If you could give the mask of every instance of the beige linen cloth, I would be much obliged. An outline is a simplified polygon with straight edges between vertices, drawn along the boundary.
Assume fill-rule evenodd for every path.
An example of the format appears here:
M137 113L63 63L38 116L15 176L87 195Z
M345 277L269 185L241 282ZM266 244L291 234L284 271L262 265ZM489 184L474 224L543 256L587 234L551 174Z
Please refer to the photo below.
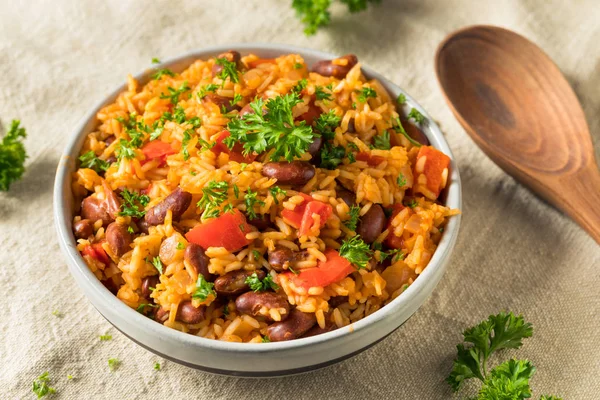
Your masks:
M57 399L324 399L447 399L453 397L445 381L463 329L504 308L524 315L534 326L534 334L520 350L503 355L529 358L538 369L532 381L536 399L541 393L560 394L566 399L600 399L600 247L574 223L508 177L474 145L447 108L434 75L433 61L436 47L448 32L470 24L495 24L515 30L539 44L567 75L583 105L598 150L600 123L600 4L595 1L389 1L353 17L334 6L332 26L307 39L290 6L291 0L235 0L174 2L109 0L77 1L3 1L0 10L0 118L6 128L12 118L20 118L29 133L26 144L29 155L25 177L7 193L0 193L0 245L3 253L0 271L0 399L32 398L31 381L45 371L49 371ZM55 168L68 137L83 114L131 74L146 69L152 57L169 58L196 48L235 42L278 42L319 49L338 54L355 53L361 62L379 71L413 95L440 124L457 159L463 183L464 209L460 236L446 275L427 302L406 324L381 343L355 357L327 369L281 379L263 380L214 376L162 360L121 335L95 311L70 276L58 246L52 218L52 191ZM123 362L117 372L109 372L107 360L116 357ZM99 341L99 334L112 334L113 341ZM152 368L157 360L163 366L159 372ZM58 309L64 318L52 315Z

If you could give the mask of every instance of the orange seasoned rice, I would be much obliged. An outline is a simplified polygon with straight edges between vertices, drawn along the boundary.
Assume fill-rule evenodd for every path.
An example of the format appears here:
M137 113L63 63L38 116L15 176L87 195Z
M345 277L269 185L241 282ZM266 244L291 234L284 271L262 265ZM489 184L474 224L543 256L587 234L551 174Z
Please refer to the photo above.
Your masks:
M399 114L396 102L378 81L365 78L358 63L349 56L330 61L329 70L340 67L344 76L311 72L301 56L291 53L268 61L250 53L234 61L237 79L221 75L217 59L231 60L230 55L195 61L182 73L166 72L144 84L129 76L127 89L97 113L98 126L87 136L81 151L81 165L72 176L72 191L77 203L85 203L73 218L77 246L89 268L122 302L171 328L212 339L240 342L280 340L268 327L285 322L293 309L308 315L312 328L285 338L290 339L340 328L372 314L401 294L423 272L434 253L448 218L460 212L446 207L437 199L449 182L448 158L419 139L419 125ZM306 151L296 159L313 169L314 175L297 185L265 173L272 149L252 157L218 146L219 137L252 101L273 99L296 92L299 101L291 110L296 125L310 125L313 133L320 133L309 115L334 115L338 122L327 140L330 146L343 149L344 155L335 167L327 170ZM198 206L212 181L226 187L217 218L233 210L250 225L247 231L242 226L244 246L231 251L224 246L203 246L189 233L209 223L204 206ZM363 269L353 263L352 269L332 281L319 276L324 285L308 285L302 278L326 266L332 251L343 253L342 245L360 232L348 222L354 216L365 221L383 210L386 219L369 242L369 261ZM239 311L241 294L221 295L212 285L220 278L257 272L274 282L267 291L288 302L281 306L258 305L252 312ZM147 224L149 211L163 207L166 198L178 189L190 195L184 210L168 209L159 223ZM332 211L327 216L317 211L301 214L308 222L304 232L290 216L313 202ZM200 245L208 263L205 273L188 256L188 247ZM127 193L146 200L137 203L138 213L127 213ZM275 267L272 255L279 250L293 255L284 265ZM149 143L159 143L168 153L152 158ZM262 215L268 227L255 227L251 214ZM355 205L343 198L349 193L355 197ZM306 87L293 92L302 79ZM247 285L241 292L253 293ZM253 204L244 199L255 196Z

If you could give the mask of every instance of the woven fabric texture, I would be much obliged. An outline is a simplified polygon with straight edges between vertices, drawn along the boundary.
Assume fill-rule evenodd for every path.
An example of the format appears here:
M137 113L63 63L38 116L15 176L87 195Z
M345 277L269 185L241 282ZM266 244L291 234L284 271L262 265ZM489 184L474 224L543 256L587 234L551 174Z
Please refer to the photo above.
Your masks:
M453 117L443 99L434 74L433 62L437 44L451 31L471 24L493 24L516 30L541 46L565 73L583 105L598 153L600 146L600 8L597 1L389 0L360 14L348 15L339 4L332 8L332 25L308 39L287 0L153 1L98 0L72 1L31 0L27 2L3 1L0 18L0 119L6 129L12 118L19 118L28 130L26 175L7 193L0 193L0 244L3 260L0 270L0 360L0 393L2 398L33 398L31 382L44 371L49 371L57 399L324 399L449 399L452 395L445 381L463 329L502 309L522 313L534 326L534 336L518 351L504 354L528 358L538 368L532 382L536 399L541 393L560 394L566 399L594 399L600 392L600 247L569 219L508 177L478 149ZM52 217L52 190L55 168L70 133L84 114L130 74L149 68L151 57L169 58L199 47L238 42L278 42L319 49L342 55L351 53L410 92L440 124L458 161L464 187L464 213L459 240L446 275L427 302L405 325L379 344L353 358L329 368L297 376L268 380L231 378L206 374L163 360L141 348L112 328L94 309L69 274L58 245ZM123 361L119 369L111 374L106 360L114 357ZM112 341L100 341L99 334L112 334ZM61 319L51 314L55 309L65 315ZM154 362L161 362L161 371L153 370Z

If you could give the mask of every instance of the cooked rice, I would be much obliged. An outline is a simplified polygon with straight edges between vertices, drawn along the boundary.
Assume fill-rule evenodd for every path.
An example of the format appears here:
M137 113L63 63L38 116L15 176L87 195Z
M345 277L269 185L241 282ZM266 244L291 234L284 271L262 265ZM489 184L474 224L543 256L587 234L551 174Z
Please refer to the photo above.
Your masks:
M97 114L98 126L85 140L80 154L92 151L103 161L114 157L120 139L130 139L120 120L134 114L150 126L174 108L160 95L187 82L193 95L180 97L179 103L188 119L198 117L201 123L185 146L190 158L184 158L181 144L191 124L166 121L158 139L174 146L178 153L167 156L165 166L157 160L145 162L143 153L137 150L134 158L112 163L103 176L89 168L80 168L73 174L72 192L78 202L91 193L104 199L106 188L144 192L150 198L146 210L158 204L178 187L192 194L192 205L175 224L169 211L163 223L149 228L148 234L137 233L129 251L118 257L106 242L102 220L93 221L94 237L79 239L77 245L91 271L108 286L117 290L117 297L134 309L150 301L171 313L163 325L211 339L239 342L260 342L267 333L267 317L274 321L283 319L287 309L261 309L255 317L238 312L232 300L216 301L213 295L204 300L192 299L199 273L184 259L184 249L165 254L160 250L174 243L189 244L182 232L199 225L202 211L195 206L209 181L234 183L242 193L252 190L260 201L253 211L268 216L273 223L273 229L246 233L251 245L233 253L222 247L210 247L204 250L209 259L209 273L221 276L234 271L270 271L291 306L305 313L314 313L320 329L332 324L340 328L373 313L398 296L422 273L433 255L448 217L459 213L436 202L437 195L428 189L425 173L418 176L421 194L411 193L416 205L402 209L379 235L376 241L383 242L390 234L402 238L402 251L406 256L387 267L373 263L328 286L306 289L296 285L287 273L276 273L267 260L267 253L279 248L305 252L306 258L290 262L289 268L298 271L313 268L327 259L324 253L328 248L339 249L341 241L356 234L343 223L349 219L350 208L336 193L343 188L353 191L363 217L376 204L388 207L402 203L414 182L413 170L419 174L425 170L426 157L417 158L418 149L402 135L392 134L392 149L373 149L369 146L374 136L389 130L398 114L390 96L379 82L365 79L358 63L341 79L309 73L301 56L292 54L247 69L236 84L211 75L215 59L194 61L184 72L142 84L129 75L127 89ZM347 159L334 170L317 168L315 176L300 188L287 187L287 194L274 197L270 190L278 181L260 174L265 156L246 164L230 160L228 154L201 150L200 142L213 142L230 121L216 105L199 100L196 93L210 83L217 85L216 94L229 98L240 95L244 105L256 97L271 98L289 92L302 77L308 81L302 102L293 108L295 118L306 113L317 86L332 85L333 99L313 102L323 111L335 110L341 121L334 133L333 144L348 149L350 144L369 157L380 157L382 162L375 166L361 160L351 163ZM281 216L281 210L293 210L305 201L298 191L332 206L333 213L321 228L320 215L315 213L308 234L300 237L292 222ZM195 307L206 305L205 319L197 324L182 323L176 319L179 304L190 299ZM142 280L158 273L151 260L160 257L164 270L149 300L141 295ZM92 243L101 243L111 261L107 264L86 253ZM363 103L357 101L357 91L367 87L374 89L378 96ZM228 201L237 209L247 213L246 204L229 190ZM348 299L333 308L330 299L343 295ZM259 58L249 54L241 60L246 66ZM130 217L118 217L117 221L131 226L135 221ZM401 173L406 179L405 185L399 186L397 179ZM447 185L448 169L442 177L442 187ZM374 260L381 261L381 252L375 251ZM78 212L73 222L82 219ZM348 132L352 122L355 132Z

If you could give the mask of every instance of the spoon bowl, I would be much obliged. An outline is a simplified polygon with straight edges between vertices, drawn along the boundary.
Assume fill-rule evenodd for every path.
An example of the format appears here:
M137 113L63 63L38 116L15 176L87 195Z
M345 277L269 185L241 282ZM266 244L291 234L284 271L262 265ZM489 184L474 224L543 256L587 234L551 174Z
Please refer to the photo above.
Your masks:
M560 70L542 50L524 37L505 29L491 26L473 26L451 33L440 45L436 54L436 74L445 97L453 113L478 146L506 172L549 202L569 215L600 244L600 177L588 126L578 99Z

